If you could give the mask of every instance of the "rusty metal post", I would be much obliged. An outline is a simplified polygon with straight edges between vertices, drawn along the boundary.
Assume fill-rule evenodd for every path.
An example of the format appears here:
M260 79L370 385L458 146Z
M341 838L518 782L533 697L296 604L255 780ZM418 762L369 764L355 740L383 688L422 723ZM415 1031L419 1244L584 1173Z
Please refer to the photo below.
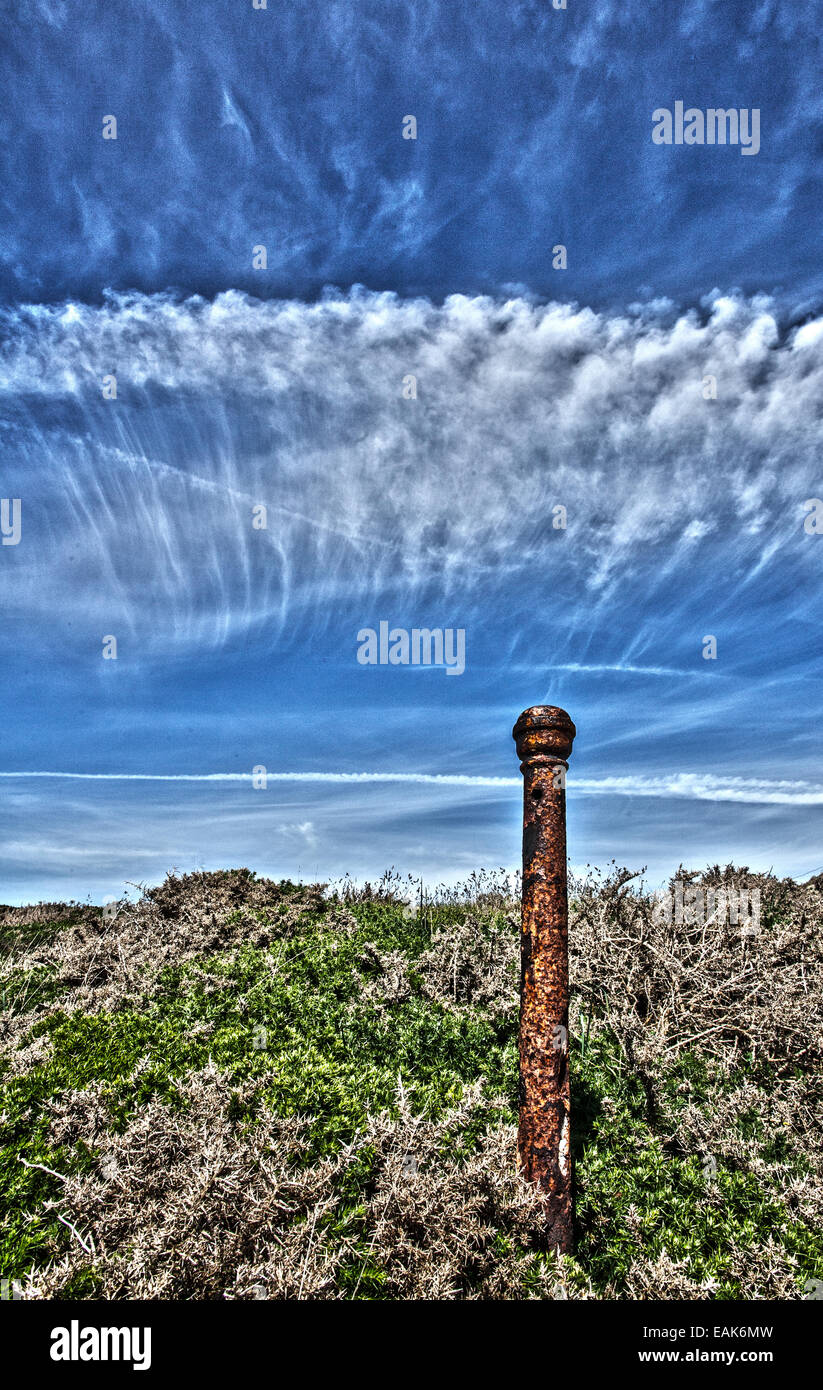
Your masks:
M524 1178L538 1183L545 1194L548 1245L569 1253L573 1244L572 1174L571 1170L568 1020L568 916L565 809L565 774L576 730L567 712L554 706L535 706L523 712L512 729L524 779L524 802L519 1053L520 1057L518 1163Z

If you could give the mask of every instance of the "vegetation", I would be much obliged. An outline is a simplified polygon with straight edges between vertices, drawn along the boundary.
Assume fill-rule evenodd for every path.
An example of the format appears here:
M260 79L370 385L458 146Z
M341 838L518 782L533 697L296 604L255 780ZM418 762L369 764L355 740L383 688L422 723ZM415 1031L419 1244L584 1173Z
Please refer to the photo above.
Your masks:
M802 1298L823 1274L821 887L730 869L678 876L690 886L760 888L761 928L749 936L732 922L667 922L625 870L573 884L571 1062L577 1225L576 1256L561 1259L543 1246L539 1202L515 1172L518 887L503 876L475 876L463 889L425 897L390 873L376 888L306 886L260 879L246 869L170 877L110 917L77 903L0 909L0 982L5 1004L0 1045L0 1275L18 1281L23 1297L294 1298Z

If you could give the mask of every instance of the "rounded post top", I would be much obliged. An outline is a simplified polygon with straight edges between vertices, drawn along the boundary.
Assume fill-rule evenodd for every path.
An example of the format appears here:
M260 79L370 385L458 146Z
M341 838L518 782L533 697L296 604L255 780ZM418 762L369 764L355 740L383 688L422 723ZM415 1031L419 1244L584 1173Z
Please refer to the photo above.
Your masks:
M577 729L567 712L559 707L549 706L534 706L523 712L515 723L513 730L517 753L522 762L546 759L566 761L570 754Z

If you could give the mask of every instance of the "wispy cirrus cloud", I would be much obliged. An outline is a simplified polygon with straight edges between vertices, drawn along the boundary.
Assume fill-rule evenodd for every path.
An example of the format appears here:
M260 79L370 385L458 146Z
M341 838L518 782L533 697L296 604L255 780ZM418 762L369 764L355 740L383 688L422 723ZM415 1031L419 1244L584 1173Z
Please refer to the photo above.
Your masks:
M443 604L458 598L468 616L482 603L491 574L501 596L528 575L546 576L570 601L564 620L575 625L582 602L590 619L610 609L623 584L674 595L686 575L691 598L722 570L728 599L767 579L789 553L799 576L795 607L811 612L819 589L819 567L803 535L804 501L819 489L823 339L819 320L788 332L770 301L713 295L702 313L653 309L613 317L568 305L451 297L443 305L359 292L314 304L259 302L230 291L211 302L129 294L95 308L81 304L3 311L0 392L8 408L4 486L24 500L26 543L7 566L6 595L13 613L58 612L67 601L81 626L123 625L145 653L218 646L251 631L262 641L281 641L295 615L316 630L341 603L408 603L435 584ZM582 650L557 669L676 673L682 664L651 660L641 632L611 661ZM101 380L117 374L118 400L102 399ZM267 529L254 530L252 508L262 502L268 509ZM403 399L403 381L416 378L418 399ZM718 399L704 400L702 383L713 376ZM565 509L565 530L556 527L558 504Z
M560 240L571 250L561 293L597 302L627 302L647 287L682 299L710 284L789 285L805 298L822 288L814 237L819 199L816 137L821 114L818 20L813 6L644 0L604 0L559 11L544 3L436 0L329 0L317 25L305 3L267 8L200 0L197 25L182 0L149 0L126 11L102 0L73 7L60 0L4 7L8 136L0 144L0 180L13 210L0 240L0 287L9 297L51 300L72 292L92 297L108 285L155 290L174 285L210 293L233 284L256 293L313 296L325 285L363 282L408 293L494 292L519 283L544 296L558 293L551 248ZM728 151L661 150L651 143L651 112L679 98L691 105L761 107L764 149L756 159L726 158ZM102 142L100 120L109 112L119 117L118 141ZM409 111L419 118L418 140L403 141L400 122ZM252 246L268 244L268 271L252 270Z
M9 210L0 240L0 494L23 501L22 541L2 548L6 769L61 768L72 777L2 778L0 867L22 895L42 883L111 885L139 843L139 872L160 876L172 864L248 862L277 873L373 872L391 861L437 873L493 862L520 839L510 728L518 709L540 700L568 705L578 725L569 808L572 853L671 864L723 854L808 868L818 845L820 538L803 531L805 500L821 496L823 336L818 231L819 24L803 6L601 0L596 6L331 0L318 27L305 6L197 5L155 0L131 7L38 0L5 16L8 108L0 120L0 178ZM465 628L468 666L460 680L355 664L356 631L381 622ZM760 109L762 151L654 147L650 113L675 101ZM236 768L288 768L264 798ZM118 661L101 660L103 634L117 636ZM401 139L404 113L418 116L418 140ZM100 138L104 114L117 115L118 141ZM103 400L101 378L114 374L118 399ZM567 270L552 265L556 242L568 249ZM718 660L703 660L706 633L718 644ZM256 244L267 247L266 269L251 266ZM263 504L269 524L253 529L252 509Z
M622 663L590 664L575 662L555 664L554 670L586 674L614 673L618 674L637 675L694 677L694 670L657 666L641 666Z
M135 840L124 807L138 805L141 824L159 795L181 795L159 830L153 872L227 845L225 798L240 797L234 854L247 842L265 864L272 841L295 870L335 842L335 872L395 862L496 856L501 827L519 799L508 731L520 707L542 701L567 705L580 730L569 781L572 825L598 858L629 849L644 863L654 841L659 864L717 852L807 863L820 795L815 730L816 637L823 586L816 536L805 533L805 500L821 495L823 320L790 327L769 299L712 294L698 312L658 303L611 315L568 304L455 296L442 303L355 291L313 303L256 301L232 291L209 301L138 295L4 311L0 352L4 495L23 499L22 541L2 550L8 674L19 696L7 722L7 771L55 768L71 777L0 778L16 814L98 832L119 817L119 858ZM460 680L356 665L356 632L385 618L400 625L465 627L468 665ZM251 767L270 765L277 803L251 789ZM101 660L102 634L118 636L118 661ZM101 378L116 372L118 399L103 400ZM717 635L719 660L702 659L704 635ZM255 505L268 507L268 529L252 528ZM87 811L61 820L55 800ZM704 399L704 377L716 377L717 400ZM417 400L402 396L409 373L417 377ZM339 811L332 823L317 800L328 797ZM316 840L280 826L314 825Z
M823 806L823 784L791 779L728 777L700 772L681 772L665 776L634 775L593 778L567 777L567 785L572 793L600 797L644 797L791 806ZM438 787L485 788L507 790L521 786L521 778L462 774L433 774L402 772L298 772L266 771L266 781L274 783L343 784L402 784ZM49 771L0 771L0 779L38 779L104 782L209 783L253 783L253 773L222 772L198 774L84 773Z

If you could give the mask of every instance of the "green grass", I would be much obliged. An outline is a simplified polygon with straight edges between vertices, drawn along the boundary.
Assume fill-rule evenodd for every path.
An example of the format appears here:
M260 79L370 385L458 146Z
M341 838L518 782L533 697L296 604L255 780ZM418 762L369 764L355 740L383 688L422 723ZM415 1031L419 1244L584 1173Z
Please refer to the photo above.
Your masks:
M731 1243L743 1248L758 1246L769 1232L796 1260L805 1277L823 1272L820 1233L788 1217L784 1207L763 1190L754 1176L716 1163L716 1173L707 1181L701 1155L669 1154L663 1137L648 1124L646 1092L612 1042L601 1037L575 1068L575 1048L572 1052L572 1107L578 1123L573 1131L576 1166L578 1239L576 1258L597 1291L619 1287L639 1243L652 1260L665 1251L673 1261L685 1260L690 1277L699 1282L714 1280L714 1296L730 1300L747 1296L728 1267ZM708 1100L708 1079L703 1061L687 1054L674 1066L660 1072L660 1085L674 1090L687 1075L692 1083L692 1101L702 1079ZM772 1147L764 1144L761 1157L773 1158ZM741 1081L745 1074L742 1068L727 1084ZM806 1169L802 1159L795 1158L798 1173Z

